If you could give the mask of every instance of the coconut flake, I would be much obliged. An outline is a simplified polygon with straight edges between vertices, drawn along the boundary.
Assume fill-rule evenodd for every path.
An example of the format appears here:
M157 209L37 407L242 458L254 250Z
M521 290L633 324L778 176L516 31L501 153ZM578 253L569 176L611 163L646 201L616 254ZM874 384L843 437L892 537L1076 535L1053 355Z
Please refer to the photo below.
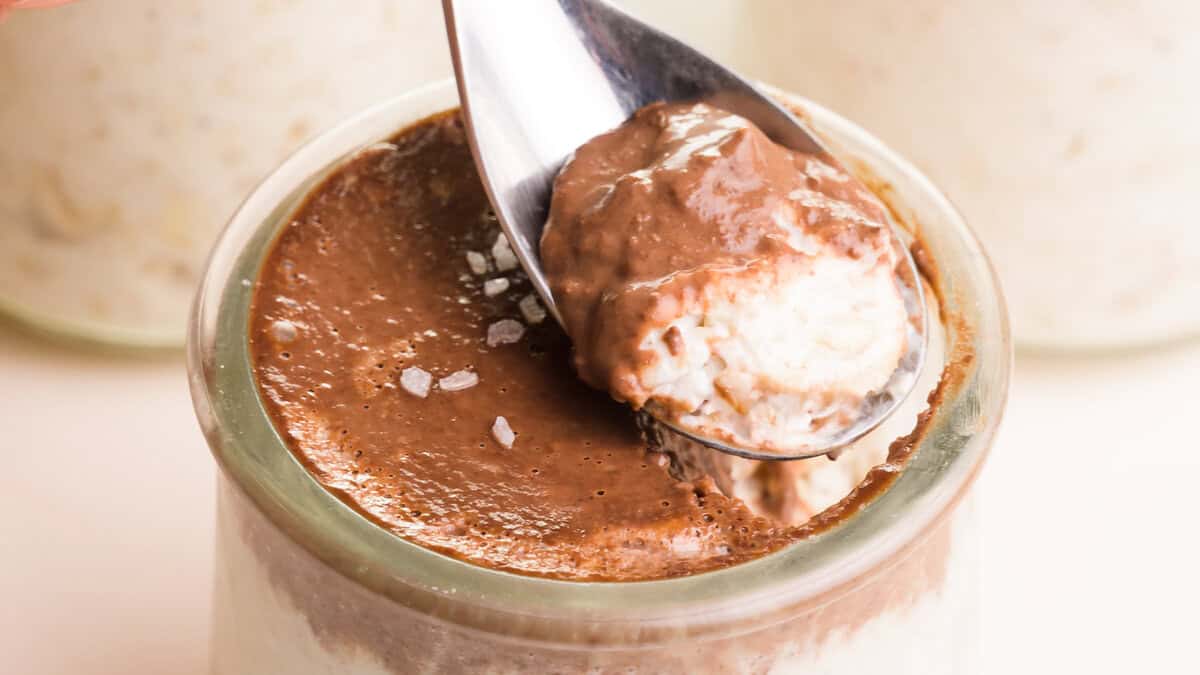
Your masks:
M486 280L483 288L485 296L493 297L504 292L509 288L510 284L509 280L503 277Z
M432 375L428 372L418 367L410 367L403 370L401 374L400 381L401 386L409 393L420 398L426 398L430 390L432 383Z
M272 337L279 343L289 343L293 341L298 337L299 333L297 326L290 321L284 320L278 320L273 322L270 328Z
M510 344L518 342L524 334L525 328L520 322L512 319L503 319L488 326L486 342L489 347L494 347L506 344Z
M515 255L505 234L501 231L491 248L491 252L497 268L501 272L509 271L517 268L520 262Z
M492 435L499 444L508 449L512 449L516 436L505 417L497 415L491 429Z
M518 305L521 312L527 324L539 324L546 318L547 313L540 303L538 299L534 294L530 294L521 299Z
M487 273L488 269L487 259L483 254L476 251L468 251L466 254L466 259L471 272L476 275L482 275Z
M473 372L465 370L460 370L438 380L438 387L444 391L453 392L470 388L478 384L479 378L477 374Z

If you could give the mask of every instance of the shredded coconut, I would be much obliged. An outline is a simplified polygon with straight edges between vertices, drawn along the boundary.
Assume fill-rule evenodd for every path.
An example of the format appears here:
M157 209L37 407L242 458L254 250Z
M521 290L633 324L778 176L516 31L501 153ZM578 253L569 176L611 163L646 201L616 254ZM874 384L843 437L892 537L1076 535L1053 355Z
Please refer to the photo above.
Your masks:
M492 434L496 441L506 448L511 449L515 441L516 436L505 417L501 416L497 416L492 426Z
M520 322L512 319L503 319L489 325L487 332L487 337L486 342L489 347L494 347L505 344L510 344L518 342L524 334L525 328Z
M401 374L400 381L402 388L411 394L420 398L426 398L430 390L432 383L432 375L428 372L418 367L410 367L403 370Z
M505 234L501 231L492 247L491 252L498 270L503 272L515 269L519 266L519 262L513 251Z
M547 313L540 303L536 295L531 294L524 297L518 304L520 310L524 318L527 323L533 325L541 323L546 317Z
M479 378L477 374L473 372L465 370L461 370L440 379L438 382L438 387L444 391L453 392L470 388L478 384Z
M471 272L476 275L482 275L487 273L488 269L488 263L486 258L483 254L476 251L468 251L466 254L466 259Z
M484 284L484 294L489 297L493 297L504 292L509 288L510 284L509 280L505 276L487 280Z

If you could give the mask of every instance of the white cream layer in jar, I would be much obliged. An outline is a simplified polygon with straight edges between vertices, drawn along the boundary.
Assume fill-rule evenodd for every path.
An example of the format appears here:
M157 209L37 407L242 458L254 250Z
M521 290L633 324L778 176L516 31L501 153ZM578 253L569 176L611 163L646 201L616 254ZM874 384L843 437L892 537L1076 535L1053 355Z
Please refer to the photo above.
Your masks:
M109 0L11 12L0 25L0 248L0 307L43 328L109 342L149 345L181 345L187 312L210 242L254 184L302 142L351 112L448 71L439 6L425 2L386 0L356 3L353 8L331 0L213 3L200 0Z

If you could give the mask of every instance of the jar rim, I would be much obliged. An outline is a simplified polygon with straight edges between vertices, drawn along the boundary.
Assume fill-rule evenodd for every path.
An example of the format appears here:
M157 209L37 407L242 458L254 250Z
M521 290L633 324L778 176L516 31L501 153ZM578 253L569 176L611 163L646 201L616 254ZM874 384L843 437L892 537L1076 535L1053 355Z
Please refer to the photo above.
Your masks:
M568 617L574 624L560 639L596 644L599 633L609 637L628 627L629 643L645 644L659 626L665 631L686 616L690 635L748 631L747 621L762 622L781 608L826 599L832 590L849 588L917 540L941 519L970 485L990 446L1006 402L1012 355L1007 318L997 279L976 238L948 200L917 170L861 128L814 103L793 96L818 130L900 193L937 265L945 309L962 320L947 323L947 340L972 354L969 367L933 414L913 456L893 484L841 524L752 561L696 575L656 580L621 582L589 582L525 576L479 566L426 549L375 524L327 491L287 448L258 396L248 343L249 308L259 267L280 228L310 189L353 154L423 118L459 105L453 79L432 83L369 108L316 138L291 156L253 191L229 222L212 251L193 306L188 341L188 371L194 406L212 451L223 471L276 526L342 575L407 606L467 627L514 635L544 635Z

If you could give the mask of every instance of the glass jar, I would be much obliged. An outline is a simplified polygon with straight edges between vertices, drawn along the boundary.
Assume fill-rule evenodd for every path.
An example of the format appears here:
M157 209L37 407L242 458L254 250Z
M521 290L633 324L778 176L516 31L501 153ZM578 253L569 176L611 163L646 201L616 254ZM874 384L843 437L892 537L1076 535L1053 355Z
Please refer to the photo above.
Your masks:
M752 562L686 578L628 583L587 583L520 576L471 565L417 546L369 522L323 488L302 466L279 437L259 399L249 359L247 327L254 280L273 239L307 191L351 153L429 115L458 105L454 85L446 80L372 108L313 141L281 166L250 196L221 235L193 309L188 370L198 416L220 468L213 657L214 672L475 673L545 672L644 673L775 672L956 674L970 672L977 607L976 522L967 495L996 432L1005 401L1011 357L1003 300L984 253L959 216L927 179L861 129L821 107L797 100L843 157L868 173L905 226L916 230L935 267L931 272L947 321L936 350L960 366L941 388L943 399L916 440L916 453L892 486L839 526Z
M217 3L200 0L109 0L9 12L0 23L0 287L0 311L53 332L126 345L177 346L183 344L187 309L213 238L247 192L281 160L318 131L373 102L449 72L439 7L429 2L385 0L355 3L352 11L336 0L281 0Z
M1010 302L1017 342L1034 347L1092 349L1139 345L1200 334L1200 228L1195 225L1195 186L1200 180L1196 151L1200 144L1200 100L1194 83L1200 64L1200 4L1170 0L1136 2L935 0L823 0L801 3L768 0L745 4L751 16L748 31L755 43L754 73L851 116L928 173L962 210L993 256Z

